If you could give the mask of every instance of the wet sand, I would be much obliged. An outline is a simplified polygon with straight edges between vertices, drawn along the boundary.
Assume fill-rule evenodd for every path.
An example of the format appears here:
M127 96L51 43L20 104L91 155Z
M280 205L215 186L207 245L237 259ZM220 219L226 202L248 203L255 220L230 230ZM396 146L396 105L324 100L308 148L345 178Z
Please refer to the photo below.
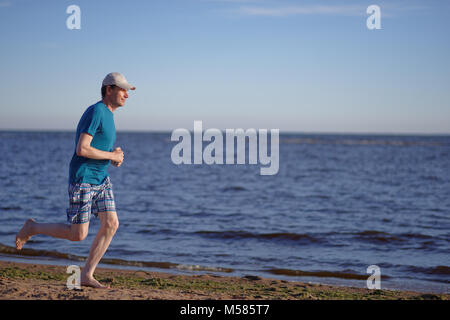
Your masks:
M94 276L101 282L110 286L110 289L98 289L83 287L79 290L69 290L66 285L67 279L70 275L66 273L66 267L60 266L18 263L14 262L0 261L0 299L5 300L101 300L140 300L144 299L171 300L201 300L210 299L214 300L235 299L268 300L288 300L292 299L309 300L354 300L381 299L385 300L412 299L440 299L449 300L450 294L431 294L407 291L379 290L323 285L263 278L253 276L239 277L219 276L210 274L202 275L177 275L168 273L98 268Z

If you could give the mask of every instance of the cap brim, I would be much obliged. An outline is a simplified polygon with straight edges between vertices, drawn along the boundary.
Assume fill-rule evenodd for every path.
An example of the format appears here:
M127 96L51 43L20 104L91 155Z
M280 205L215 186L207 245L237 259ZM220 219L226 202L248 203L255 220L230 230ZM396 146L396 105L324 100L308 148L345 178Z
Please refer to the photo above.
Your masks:
M117 85L121 88L127 90L134 90L137 88L133 86L127 83L128 84L125 84Z

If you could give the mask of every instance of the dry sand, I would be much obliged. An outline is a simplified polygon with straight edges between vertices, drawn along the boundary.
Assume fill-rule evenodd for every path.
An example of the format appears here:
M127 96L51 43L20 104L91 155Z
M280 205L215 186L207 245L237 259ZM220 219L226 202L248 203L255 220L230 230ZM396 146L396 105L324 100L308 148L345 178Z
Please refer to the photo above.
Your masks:
M68 276L65 266L42 265L0 261L0 299L38 300L42 299L61 300L76 300L80 299L103 300L116 300L120 299L133 300L147 299L170 300L200 300L207 299L218 300L229 299L276 300L301 299L396 299L442 299L449 300L450 294L428 294L416 292L383 290L371 290L359 288L341 287L279 280L254 277L234 277L211 275L178 275L166 273L98 268L95 274L96 278L103 283L111 285L111 289L98 289L83 287L79 290L69 290L66 285Z

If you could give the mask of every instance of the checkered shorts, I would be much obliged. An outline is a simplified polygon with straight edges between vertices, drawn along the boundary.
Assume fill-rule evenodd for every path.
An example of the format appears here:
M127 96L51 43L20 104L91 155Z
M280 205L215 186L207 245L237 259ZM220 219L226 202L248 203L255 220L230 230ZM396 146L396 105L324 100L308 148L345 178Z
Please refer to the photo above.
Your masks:
M99 212L116 211L112 185L108 176L101 185L94 185L87 183L83 183L69 184L68 190L70 206L67 210L67 219L70 224L78 224L85 223L90 221L91 214L93 214L97 217Z

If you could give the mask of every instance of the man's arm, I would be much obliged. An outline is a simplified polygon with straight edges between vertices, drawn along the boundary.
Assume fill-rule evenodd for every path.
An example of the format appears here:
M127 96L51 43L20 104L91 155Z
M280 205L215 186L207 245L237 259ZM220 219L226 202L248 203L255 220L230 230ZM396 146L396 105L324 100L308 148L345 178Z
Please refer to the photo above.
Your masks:
M113 152L102 151L91 146L91 142L93 138L90 134L86 133L81 133L80 137L77 144L76 153L79 156L92 159L101 160L109 160L117 162L123 162L123 153L120 148L116 148Z

